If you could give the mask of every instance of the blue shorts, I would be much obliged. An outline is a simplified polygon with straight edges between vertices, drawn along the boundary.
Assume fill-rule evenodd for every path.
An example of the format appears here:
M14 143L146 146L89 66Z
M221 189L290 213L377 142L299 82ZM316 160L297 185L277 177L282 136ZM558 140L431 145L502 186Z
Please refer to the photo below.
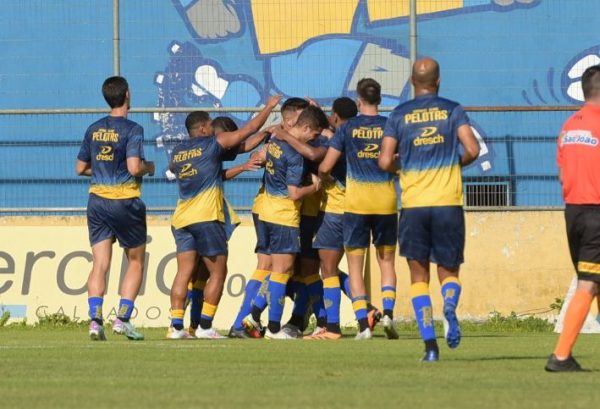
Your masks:
M302 215L300 222L300 257L308 259L319 260L319 256L318 251L313 245L313 240L315 236L318 226L318 216L310 216Z
M344 250L343 221L343 214L327 213L321 212L319 215L319 223L316 236L312 247L319 249L340 250Z
M140 198L122 199L106 199L90 193L87 208L87 220L89 236L89 241L92 246L106 239L119 240L119 245L123 248L136 248L146 243L147 237L146 214L146 208L144 203Z
M227 255L228 251L227 242L227 238L223 222L216 221L209 221L205 222L195 223L179 229L171 228L175 239L178 253L190 251L196 251L200 256L209 257L219 255Z
M372 242L376 247L385 246L396 246L398 226L397 214L385 215L365 215L349 213L344 213L343 218L343 225L344 247L349 248L367 248L370 244L369 240L372 233Z
M446 206L442 207L427 207L402 209L400 215L398 242L399 240L400 255L409 259L432 262L445 267L456 267L463 263L464 259L465 229L464 213L462 206Z
M267 248L268 254L294 254L300 252L300 228L287 226L267 222L263 222L266 230L267 244Z
M255 253L269 255L268 246L268 240L267 233L266 222L260 220L258 214L252 212L252 216L255 230L257 239L255 249Z

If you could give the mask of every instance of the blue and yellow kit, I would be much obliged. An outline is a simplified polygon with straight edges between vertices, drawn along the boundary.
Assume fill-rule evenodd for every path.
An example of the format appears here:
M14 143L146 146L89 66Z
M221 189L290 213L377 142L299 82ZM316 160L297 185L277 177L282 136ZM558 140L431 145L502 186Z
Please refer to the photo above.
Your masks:
M365 115L360 115L349 120L341 126L330 142L330 147L344 153L347 165L346 190L344 209L345 213L369 215L381 215L396 214L397 208L397 198L393 175L383 171L378 166L378 159L386 122L386 118L380 115L369 116Z
M386 136L397 138L400 164L400 185L402 193L402 208L442 206L463 206L463 196L459 144L457 129L470 122L462 107L457 103L431 94L427 94L400 105L391 114L384 132Z
M297 253L300 249L299 227L300 223L301 201L290 199L288 192L288 186L301 187L304 173L304 160L300 154L284 141L273 138L269 144L267 154L265 170L265 191L259 215L260 220L265 222L267 240L267 250L269 254L280 254Z
M217 141L216 136L191 138L182 142L174 148L171 158L171 169L176 175L179 188L179 199L172 220L173 232L176 240L178 252L196 250L201 256L211 256L227 253L227 238L225 233L224 224L226 220L226 207L223 194L223 185L221 173L224 150Z
M104 240L116 238L122 248L134 248L146 243L146 210L145 205L140 198L142 178L133 176L128 172L127 158L136 157L144 160L143 143L143 128L135 122L122 117L106 116L92 124L87 130L78 155L78 159L91 164L92 169L90 192L87 208L89 239L92 246Z
M90 163L92 168L91 185L89 192L107 199L127 199L141 196L141 188L142 178L133 176L128 172L126 159L130 157L137 157L144 160L143 143L143 128L135 122L123 117L106 116L93 124L87 129L78 157L79 160Z

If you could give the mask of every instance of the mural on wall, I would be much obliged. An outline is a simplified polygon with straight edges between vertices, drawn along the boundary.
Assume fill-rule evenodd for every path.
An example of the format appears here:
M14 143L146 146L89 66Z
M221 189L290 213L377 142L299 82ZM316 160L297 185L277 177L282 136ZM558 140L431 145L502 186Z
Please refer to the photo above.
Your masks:
M408 30L409 1L392 2L379 0L307 1L172 0L193 41L174 40L168 47L170 61L166 68L156 74L155 82L159 89L159 106L237 107L258 106L270 94L279 93L285 96L309 96L323 105L328 105L341 95L355 97L355 85L362 77L373 77L382 84L383 106L394 106L408 99L410 67L408 52L407 36L397 34ZM421 20L458 19L461 15L486 11L507 12L518 9L535 7L541 0L450 0L442 2L420 3L417 11ZM175 142L185 137L184 114L158 114L154 117L161 127L161 133L157 138L157 147L166 149L168 153ZM224 55L224 48L227 55L251 56L258 63L257 70L242 73L228 71L219 61ZM478 162L471 166L471 173L484 174L493 168L493 149L484 142L485 132L474 122L474 128L482 146L482 154ZM244 113L230 113L233 118L243 122L249 116ZM222 45L215 53L215 44Z

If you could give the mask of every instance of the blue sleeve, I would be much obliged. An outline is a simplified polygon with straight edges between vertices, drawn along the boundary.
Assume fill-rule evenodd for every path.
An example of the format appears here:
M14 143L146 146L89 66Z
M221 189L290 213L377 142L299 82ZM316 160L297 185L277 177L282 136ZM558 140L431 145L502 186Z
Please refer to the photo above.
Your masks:
M345 151L344 146L345 148L345 143L344 139L345 133L345 126L341 126L343 127L338 128L335 133L334 135L329 142L329 147L337 150L343 153Z
M392 137L399 141L400 141L402 132L398 124L398 118L401 118L401 116L395 112L393 112L387 121L384 130L384 137Z
M143 160L144 158L143 143L144 137L143 132L143 128L138 125L133 128L128 137L126 148L126 158L137 157Z
M462 106L461 105L457 105L453 110L450 116L450 122L454 129L458 129L460 126L465 125L465 124L470 125L470 121Z
M84 162L91 162L91 153L89 135L89 130L87 130L81 145L80 150L78 154L77 159Z
M304 168L304 161L301 155L296 153L296 154L288 156L286 162L287 162L286 177L286 185L299 187L302 185L302 181Z

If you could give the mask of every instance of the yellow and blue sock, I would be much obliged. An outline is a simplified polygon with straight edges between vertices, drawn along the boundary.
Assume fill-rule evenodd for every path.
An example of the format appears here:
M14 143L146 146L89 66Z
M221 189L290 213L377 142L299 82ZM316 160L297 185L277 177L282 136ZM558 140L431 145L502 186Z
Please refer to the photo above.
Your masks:
M393 312L395 304L396 298L396 290L394 286L384 285L386 286L382 286L382 294L383 314L388 316L393 319Z
M256 296L260 288L262 283L270 272L264 270L256 269L247 284L245 290L244 298L241 306L239 311L233 324L233 328L237 330L243 329L242 321L247 315L251 313L252 307L252 301Z
M272 272L269 279L268 292L269 310L268 314L269 318L268 329L273 333L279 332L281 328L281 320L285 303L285 298L286 286L289 279L289 274L277 272Z
M134 302L135 301L122 298L120 301L118 310L117 314L117 318L123 322L128 322L130 319L134 309Z
M201 316L199 324L201 329L207 329L211 328L213 319L216 313L217 305L210 304L204 301L201 312Z
M103 325L103 316L102 312L103 298L101 297L89 297L88 300L89 312L89 316L92 321L94 321L100 325Z
M187 309L192 300L192 296L193 284L191 281L188 283L186 297L184 305L184 311Z
M352 299L349 276L347 273L340 271L339 273L340 285L341 289L344 293L349 299Z
M340 324L340 311L341 293L340 280L339 276L334 276L323 279L323 294L325 310L326 310L327 322L326 327L329 332L341 333Z
M177 330L182 330L184 324L183 320L184 316L184 309L172 309L171 312L171 326Z
M441 284L441 291L444 302L444 309L449 308L455 309L458 305L460 297L461 291L461 283L457 277L447 277Z
M268 287L270 279L270 271L261 284L258 291L256 295L252 301L251 314L253 318L256 322L259 322L263 311L265 310L268 304L267 293L268 295Z
M325 327L327 322L327 315L324 304L323 299L323 283L319 274L315 274L305 278L305 281L307 288L309 296L309 301L313 311L317 319L317 326L321 327Z
M298 276L294 276L289 279L286 288L287 294L292 297L294 301L292 313L291 317L288 323L297 327L301 330L305 330L305 316L308 308L309 300L309 296L307 287L302 278Z
M353 304L352 302L354 312L359 325L359 331L362 332L368 328L368 321L367 317L368 313L367 306L367 295L357 296L352 298Z
M206 285L206 281L202 280L198 280L193 283L191 298L190 317L190 326L194 329L198 327L201 317L201 313L203 306L204 289Z
M434 325L431 299L429 293L429 285L424 282L418 282L411 285L410 294L417 323L421 337L425 343L427 351L432 350L438 351Z

